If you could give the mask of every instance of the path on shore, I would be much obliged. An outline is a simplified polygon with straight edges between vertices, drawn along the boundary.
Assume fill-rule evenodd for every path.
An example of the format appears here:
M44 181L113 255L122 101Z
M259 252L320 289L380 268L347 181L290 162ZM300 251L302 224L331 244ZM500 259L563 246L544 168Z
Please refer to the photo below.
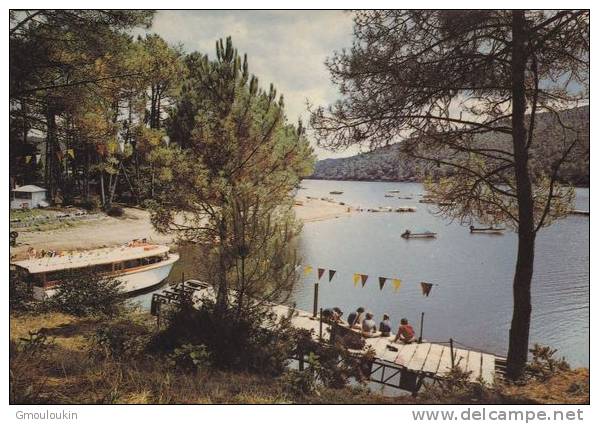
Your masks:
M24 258L29 247L33 247L38 250L73 250L98 248L123 244L133 239L146 238L158 244L174 244L174 235L159 234L153 227L150 221L150 215L148 211L134 208L125 208L125 215L119 218L104 216L95 220L78 222L74 225L54 230L41 231L22 229L18 229L19 234L16 247L11 248L11 257L18 259ZM347 206L321 200L297 198L303 204L294 206L297 218L303 222L310 222L335 218L349 214Z

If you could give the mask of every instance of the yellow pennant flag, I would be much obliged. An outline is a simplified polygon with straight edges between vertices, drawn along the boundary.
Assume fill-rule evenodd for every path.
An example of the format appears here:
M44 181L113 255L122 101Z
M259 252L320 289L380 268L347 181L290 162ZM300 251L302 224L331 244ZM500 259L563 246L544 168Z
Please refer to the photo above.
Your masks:
M361 275L358 273L354 273L353 278L353 282L355 287L359 287L358 286L361 280Z
M313 270L314 269L310 266L306 266L304 269L304 275L306 276L310 274Z
M74 160L75 156L74 149L68 149L67 152L68 155L72 157L70 158L73 158Z
M25 157L25 161L28 165L29 164L32 158L32 156L27 156Z
M392 282L394 290L395 291L397 292L400 289L401 285L401 280L399 279L392 279Z

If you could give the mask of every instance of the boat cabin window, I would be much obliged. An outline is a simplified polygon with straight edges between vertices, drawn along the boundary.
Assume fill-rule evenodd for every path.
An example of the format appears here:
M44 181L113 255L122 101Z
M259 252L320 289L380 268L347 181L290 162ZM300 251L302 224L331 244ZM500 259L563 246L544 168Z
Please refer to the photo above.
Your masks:
M124 262L124 269L128 269L133 268L140 266L140 260L138 259L132 259L134 260L129 260Z
M103 264L94 266L93 269L94 272L103 273L107 273L112 272L113 268L112 263L108 263L110 264Z
M148 257L131 260L123 262L123 269L129 269L137 267L142 266L148 265L160 262L163 259L159 256L150 256L152 257Z

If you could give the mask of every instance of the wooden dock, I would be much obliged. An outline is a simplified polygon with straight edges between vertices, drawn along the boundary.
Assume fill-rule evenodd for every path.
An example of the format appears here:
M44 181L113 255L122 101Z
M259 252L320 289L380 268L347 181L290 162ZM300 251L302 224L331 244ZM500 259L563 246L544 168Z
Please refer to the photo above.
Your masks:
M411 386L416 387L415 392L424 378L437 379L443 379L455 365L470 374L469 378L472 382L481 381L489 385L494 383L497 371L503 359L491 354L475 350L455 348L448 343L432 343L426 342L405 344L393 342L394 336L390 337L379 337L365 338L366 346L361 350L351 350L356 354L364 354L369 348L374 351L374 359L371 369L370 380L375 382L403 389L407 386L401 380L407 376L413 379ZM291 316L291 323L294 327L311 331L313 339L324 343L330 339L331 325L322 321L312 313L280 304L272 304L271 308L278 317L284 317ZM160 316L160 303L177 303L177 293L189 289L185 287L172 290L168 290L161 294L154 294L152 301L152 314ZM198 302L207 297L214 298L213 289L201 282L202 286L193 288L193 299ZM452 351L454 356L452 362Z
M384 361L423 376L431 378L444 378L452 369L451 348L448 340L447 344L422 342L409 344L393 343L394 336L391 337L381 337L365 338L366 346L360 353L365 353L368 348L374 349L376 360ZM487 384L494 384L497 356L479 351L454 348L454 364L467 372L471 372L469 379L474 382L480 379ZM322 337L320 331L320 320L314 317L311 313L297 309L293 311L292 323L295 327L313 331L313 337L317 339L321 338L328 339L331 329L329 324L322 323ZM274 305L273 310L280 316L287 316L292 309L284 305Z

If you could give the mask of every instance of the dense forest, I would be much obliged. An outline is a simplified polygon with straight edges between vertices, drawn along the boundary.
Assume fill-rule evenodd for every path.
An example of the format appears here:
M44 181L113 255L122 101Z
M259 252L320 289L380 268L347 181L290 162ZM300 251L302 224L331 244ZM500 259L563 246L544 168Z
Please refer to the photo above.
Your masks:
M208 59L207 52L184 53L180 46L170 45L158 35L150 32L154 11L74 10L40 10L36 11L10 11L10 187L36 183L46 189L52 205L76 205L91 209L109 210L115 203L141 205L156 198L166 190L165 178L169 177L164 160L175 152L189 149L194 144L218 167L227 165L212 154L205 141L207 135L200 130L202 126L226 127L227 116L236 99L230 80L236 78L268 112L280 111L268 128L268 133L257 143L265 147L273 137L278 141L286 140L299 149L307 146L302 128L286 122L283 99L272 86L266 91L260 88L257 78L248 73L247 58L239 56L230 39L216 43L217 58ZM209 122L196 122L197 115L206 108L207 102L218 101L228 106L218 113L205 117ZM227 150L226 141L210 133L220 152ZM244 104L256 108L248 99ZM254 130L240 125L239 130ZM250 120L253 110L244 116ZM144 35L133 36L135 31Z
M346 158L319 160L315 166L315 171L310 178L319 179L377 181L419 181L427 174L434 176L446 175L451 170L443 165L438 166L415 159L403 152L401 143L396 143L367 152ZM588 186L590 169L589 160L589 106L583 106L560 112L560 118L564 124L583 129L579 143L571 152L568 159L562 166L560 172L560 180L578 186ZM562 140L554 136L557 126L556 118L548 113L539 113L537 117L536 138L541 141L531 147L531 156L532 166L540 172L548 172L553 162L560 153ZM495 138L488 141L490 145L496 145L504 141Z

